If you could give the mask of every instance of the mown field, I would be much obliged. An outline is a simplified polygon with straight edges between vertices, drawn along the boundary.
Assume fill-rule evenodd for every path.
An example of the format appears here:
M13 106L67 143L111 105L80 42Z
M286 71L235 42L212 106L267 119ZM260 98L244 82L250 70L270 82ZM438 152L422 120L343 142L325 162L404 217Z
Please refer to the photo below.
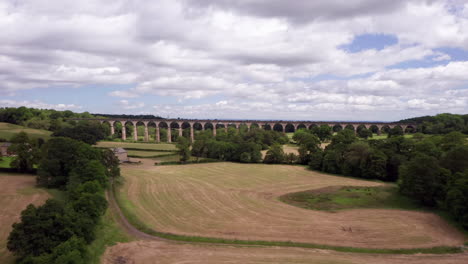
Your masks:
M108 148L112 148L121 147L125 149L138 150L162 151L176 151L176 147L175 144L161 143L134 143L120 142L104 141L100 141L102 142L98 142L96 146L99 147Z
M30 175L24 175L0 173L0 254L0 263L5 264L10 263L14 263L14 258L10 252L6 249L7 238L12 228L11 227L14 222L18 221L22 210L25 209L28 204L32 203L38 205L42 204L50 195L45 190L39 189L34 187L36 182L35 177Z
M28 128L21 126L8 123L0 122L0 138L5 138L3 139L9 140L16 134L23 131L27 133L28 133L29 137L32 138L39 138L48 139L52 133L52 132L44 130L34 129Z
M308 264L312 263L317 264L360 264L364 263L375 264L464 264L468 263L468 254L445 255L388 255L348 253L343 253L324 250L277 247L243 247L239 246L199 245L175 243L156 241L135 241L137 242L119 244L108 249L104 255L102 263L106 264L127 263L150 264L157 263L161 264L184 263L209 264L229 263L256 264L262 263L285 264Z
M118 195L124 210L128 212L154 230L184 235L249 240L276 241L289 241L363 248L416 248L442 246L458 246L464 243L464 236L438 216L430 213L414 211L375 209L358 209L327 212L304 209L281 202L278 197L284 194L334 186L382 186L386 184L329 175L308 170L300 166L224 163L217 163L176 166L126 165L122 166L122 173L125 179L125 183Z

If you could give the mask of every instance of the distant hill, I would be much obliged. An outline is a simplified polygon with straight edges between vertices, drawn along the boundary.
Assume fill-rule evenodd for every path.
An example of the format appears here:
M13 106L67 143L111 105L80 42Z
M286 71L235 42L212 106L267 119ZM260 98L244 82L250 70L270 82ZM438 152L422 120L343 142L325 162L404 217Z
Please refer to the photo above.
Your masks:
M165 119L161 117L153 115L135 115L117 114L98 114L92 114L92 115L97 117L112 118L132 119Z
M424 116L406 119L399 121L399 123L414 123L418 125L418 131L429 134L444 134L449 133L454 131L458 131L463 133L468 134L468 114L461 115L457 114L444 113L433 116Z
M51 131L44 130L38 129L34 129L21 126L8 123L0 122L0 139L4 139L9 140L16 134L23 131L27 133L28 133L29 137L32 138L42 138L46 140L49 139L52 133Z

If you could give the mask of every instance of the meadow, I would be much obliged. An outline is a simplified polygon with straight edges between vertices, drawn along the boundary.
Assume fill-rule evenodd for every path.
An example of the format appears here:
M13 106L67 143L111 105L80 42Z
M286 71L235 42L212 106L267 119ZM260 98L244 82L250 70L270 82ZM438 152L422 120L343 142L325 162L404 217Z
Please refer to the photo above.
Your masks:
M26 132L30 138L42 138L46 140L49 138L52 133L52 132L45 130L33 129L13 124L0 122L0 138L7 139L5 140L10 140L14 135L20 132Z
M153 230L180 235L248 240L273 241L288 241L360 248L396 249L401 248L428 248L442 246L458 246L464 243L465 236L435 214L417 211L376 209L358 209L329 212L304 209L284 203L278 198L285 194L334 186L354 186L369 187L386 186L388 184L330 175L308 170L301 166L250 164L241 164L221 162L215 163L178 166L124 165L121 169L126 182L117 194L123 210L130 214Z

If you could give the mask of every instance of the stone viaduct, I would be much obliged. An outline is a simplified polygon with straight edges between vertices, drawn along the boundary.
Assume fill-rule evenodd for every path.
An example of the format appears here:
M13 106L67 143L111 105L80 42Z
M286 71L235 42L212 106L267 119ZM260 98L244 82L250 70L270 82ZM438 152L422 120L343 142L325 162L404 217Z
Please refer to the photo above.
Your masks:
M178 135L182 137L183 129L190 128L190 137L193 142L194 138L194 129L202 130L211 129L215 137L218 129L223 128L226 132L229 126L239 130L241 126L245 126L248 131L254 127L261 129L266 129L286 132L287 131L296 131L302 128L310 129L315 126L327 125L333 129L336 127L352 129L356 131L358 127L364 127L368 129L373 128L379 135L384 128L393 128L398 126L402 128L403 132L408 128L416 129L416 125L407 123L368 122L308 121L258 120L220 120L198 119L117 119L71 119L74 120L91 120L98 121L102 124L107 123L110 125L111 135L115 135L115 124L120 123L123 127L128 123L133 124L133 140L138 141L138 132L137 125L144 125L144 141L149 142L149 126L155 126L155 142L161 142L160 129L163 128L167 130L167 142L171 142L171 136L174 130L178 131ZM122 131L122 141L127 139L125 128Z

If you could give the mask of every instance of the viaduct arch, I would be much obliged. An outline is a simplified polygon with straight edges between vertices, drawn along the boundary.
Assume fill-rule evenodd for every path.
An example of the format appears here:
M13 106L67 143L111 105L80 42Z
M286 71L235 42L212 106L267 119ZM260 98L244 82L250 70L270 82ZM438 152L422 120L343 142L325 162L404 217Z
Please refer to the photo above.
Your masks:
M342 129L350 129L357 131L358 127L364 127L367 129L371 129L379 134L385 129L391 129L395 127L399 127L405 132L409 128L416 129L417 125L408 123L369 122L350 122L342 121L338 122L334 121L294 121L272 120L221 120L199 119L92 119L70 119L73 120L89 120L98 121L102 124L107 122L110 126L111 135L116 134L115 124L120 123L124 129L126 124L133 124L133 140L138 141L138 132L137 125L144 125L144 141L149 142L149 126L155 125L155 142L161 142L161 128L167 128L167 142L172 143L172 133L178 133L179 136L182 136L184 127L190 129L190 139L194 142L194 130L212 130L214 137L217 133L217 129L223 129L227 132L229 126L239 130L241 126L246 128L248 132L252 129L265 129L285 132L290 131L296 132L299 129L310 129L316 126L320 126L325 125L331 127L333 130L338 127ZM122 130L122 140L127 140L126 129Z

